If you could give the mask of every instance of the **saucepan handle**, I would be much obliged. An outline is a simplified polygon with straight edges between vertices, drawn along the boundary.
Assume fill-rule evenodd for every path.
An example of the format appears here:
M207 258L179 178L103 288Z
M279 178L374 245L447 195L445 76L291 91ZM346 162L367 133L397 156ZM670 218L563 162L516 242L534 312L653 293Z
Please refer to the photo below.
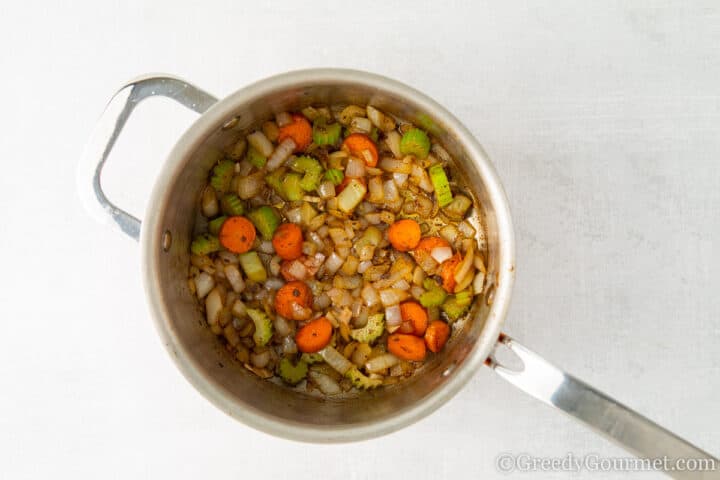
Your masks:
M682 479L716 479L720 477L720 461L706 452L693 445L633 410L553 365L509 336L502 333L497 343L504 345L522 361L523 367L518 370L509 368L498 361L493 353L486 363L500 376L520 389L545 403L566 413L600 433L640 458L659 462L653 468L663 471L671 477ZM702 469L690 468L680 470L676 467L689 459L700 460ZM680 463L675 463L677 459L682 459Z
M106 107L86 148L78 169L77 179L78 189L86 207L100 221L105 222L109 221L127 235L138 241L140 232L140 220L117 206L108 199L101 186L101 173L107 159L128 119L136 106L144 99L155 96L163 96L174 100L195 112L202 114L217 101L215 97L183 80L165 75L153 75L139 78L124 85L111 99Z

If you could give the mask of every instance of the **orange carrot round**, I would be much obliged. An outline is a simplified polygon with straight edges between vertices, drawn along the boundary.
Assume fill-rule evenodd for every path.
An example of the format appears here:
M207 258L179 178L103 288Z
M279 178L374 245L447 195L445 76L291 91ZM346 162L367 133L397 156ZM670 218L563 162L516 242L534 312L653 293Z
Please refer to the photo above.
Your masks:
M416 251L422 251L430 254L433 249L440 247L450 247L450 244L444 239L440 237L436 236L429 236L421 239L417 245L414 249Z
M417 336L423 336L426 330L428 323L428 315L426 310L418 303L414 301L408 301L400 304L401 317L403 322L409 323L412 328L410 333L412 333Z
M222 225L219 234L219 241L225 248L235 253L244 253L250 250L256 237L256 233L254 225L246 218L242 216L231 216Z
M441 264L440 267L439 274L443 281L442 286L447 292L452 293L454 290L456 283L454 276L456 268L462 259L461 253L457 253Z
M403 219L395 222L388 228L388 238L393 247L398 250L403 252L411 250L417 246L420 240L421 234L420 226L415 220L409 219Z
M395 333L389 336L387 342L388 351L399 358L410 361L421 361L425 358L426 352L426 346L423 339L412 335Z
M304 320L310 317L312 312L310 308L313 298L310 288L303 281L291 281L282 286L277 292L275 298L275 311L281 316L287 319L296 320Z
M342 148L348 150L352 156L363 159L368 167L376 167L378 160L378 153L377 148L372 140L366 135L358 133L354 133L343 139ZM370 152L367 154L363 152Z
M276 230L272 239L272 244L278 256L285 260L293 260L300 257L302 253L303 234L301 228L297 225L293 223L282 223Z
M333 327L329 320L323 316L309 322L297 331L295 341L299 350L304 353L314 353L319 351L329 344L332 336Z
M309 146L312 141L312 127L308 120L304 116L297 114L292 115L293 122L284 126L279 128L278 142L282 142L285 138L291 138L295 143L296 145L295 152L304 151Z
M428 349L435 353L439 352L444 346L450 335L450 328L448 324L440 320L435 320L428 326L424 337L425 343Z

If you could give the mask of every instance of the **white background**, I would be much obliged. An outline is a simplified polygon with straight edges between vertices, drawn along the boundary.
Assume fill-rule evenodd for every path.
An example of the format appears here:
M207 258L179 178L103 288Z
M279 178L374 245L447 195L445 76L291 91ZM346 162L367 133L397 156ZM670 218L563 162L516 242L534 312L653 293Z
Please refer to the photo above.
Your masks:
M140 277L138 244L88 218L77 196L74 169L105 102L123 81L149 71L175 73L220 96L258 79L287 70L317 66L354 67L388 75L424 91L457 115L479 139L497 166L511 201L518 241L517 284L506 330L556 363L715 454L720 454L720 294L720 192L720 9L717 2L525 2L416 1L390 7L389 2L188 2L164 1L5 2L0 8L0 83L2 89L0 202L3 273L0 279L0 382L0 478L329 478L478 479L498 476L493 459L503 451L541 456L624 455L622 451L483 370L455 399L429 418L398 433L369 442L332 446L303 445L268 437L231 420L196 393L180 375L159 342L147 312ZM139 109L105 172L104 183L111 197L140 216L165 154L194 117L176 105L152 99ZM625 478L618 472L584 478ZM536 478L572 478L547 473Z

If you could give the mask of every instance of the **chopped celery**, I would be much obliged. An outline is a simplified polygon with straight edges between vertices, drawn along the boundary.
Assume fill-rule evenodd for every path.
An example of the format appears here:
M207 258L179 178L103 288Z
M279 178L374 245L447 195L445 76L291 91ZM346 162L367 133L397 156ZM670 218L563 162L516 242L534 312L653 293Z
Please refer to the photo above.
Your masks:
M235 194L230 193L223 196L221 200L221 206L223 213L229 216L237 216L245 214L245 206L242 200Z
M267 158L261 154L258 150L251 146L248 150L246 157L246 160L252 165L257 168L263 168L267 162Z
M420 295L419 301L423 307L436 307L442 305L445 300L447 295L445 290L436 285L436 287L428 290Z
M308 202L303 202L300 208L300 219L302 224L307 226L316 215L317 217L317 212L313 206Z
M285 357L279 361L278 372L283 381L284 381L290 385L296 385L306 377L308 370L308 364L301 360L297 364L293 364L291 360Z
M192 241L191 246L191 252L197 255L204 255L221 250L221 245L217 237L209 234L203 234L198 236Z
M312 133L313 141L316 145L334 145L338 142L342 128L339 123L335 123L328 125L326 119L323 117L319 117L314 120Z
M318 160L308 156L301 156L291 160L290 167L293 171L304 174L300 184L303 190L307 191L311 191L316 189L322 176L322 167L318 161Z
M272 207L266 206L262 206L252 211L247 215L257 229L265 240L272 240L273 235L280 222L280 217Z
M344 177L343 171L338 169L330 168L325 173L324 178L332 182L337 187L342 181Z
M472 300L472 294L470 290L464 290L455 294L455 301L457 305L463 307L471 304Z
M282 180L286 170L284 167L280 167L269 174L265 176L265 183L275 190L278 195L283 195Z
M210 182L213 188L218 192L223 193L229 190L231 181L234 173L235 163L229 160L221 160L213 169Z
M435 191L436 198L441 208L444 207L452 202L453 198L448 179L441 164L435 164L429 168L428 172Z
M350 337L359 342L364 343L371 343L377 339L383 333L385 326L384 317L384 313L380 313L369 316L366 324L363 328L353 329L350 332Z
M357 367L354 366L345 373L345 377L349 379L353 386L361 390L371 389L378 387L382 385L382 381L376 378L372 379L363 374Z
M444 207L444 212L450 217L455 220L459 220L463 219L467 211L472 204L472 200L465 195L457 194L449 204Z
M241 265L246 276L250 280L256 282L264 282L267 278L267 273L263 264L256 251L249 251L238 256L240 264Z
M379 137L378 129L377 128L373 126L369 135L368 135L371 140L375 143L377 144Z
M271 338L273 331L272 322L267 314L261 310L249 308L247 309L247 313L255 325L255 331L253 335L253 340L257 346L265 346Z
M457 301L457 297L454 295L449 295L446 299L442 305L441 308L450 321L454 321L460 318L467 310L470 304L469 303L462 305Z
M221 216L212 220L208 223L208 229L211 235L218 235L223 223L224 223L227 218L227 216Z
M318 353L303 353L301 356L300 360L304 362L309 365L322 362L324 361L323 356Z
M297 201L302 199L304 194L303 190L301 187L301 177L298 173L286 173L281 182L282 191L281 196L289 201Z
M428 156L430 148L430 140L425 132L417 128L412 128L403 135L400 142L400 150L403 155L413 155L420 159L424 159Z
M349 181L347 185L337 197L338 208L343 212L348 213L352 211L363 199L367 191L367 189L365 185L354 178Z

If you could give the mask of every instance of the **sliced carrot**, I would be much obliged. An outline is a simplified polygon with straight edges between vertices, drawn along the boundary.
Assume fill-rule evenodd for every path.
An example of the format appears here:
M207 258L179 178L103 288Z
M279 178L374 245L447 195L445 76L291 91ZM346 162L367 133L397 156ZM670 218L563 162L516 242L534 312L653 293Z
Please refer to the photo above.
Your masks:
M312 311L310 308L313 298L310 288L303 281L291 281L282 286L276 294L274 303L276 312L281 316L287 319L296 320L306 320L311 315Z
M228 218L222 225L219 234L219 241L225 248L235 253L244 253L250 250L256 237L256 231L254 225L246 218L242 216L233 216Z
M403 322L409 323L412 328L411 333L417 336L423 336L426 330L428 323L428 315L426 310L419 303L412 301L400 303L401 318Z
M291 138L295 143L296 145L295 152L304 151L309 146L312 141L312 127L308 120L304 116L297 114L293 114L292 117L293 122L280 128L278 138L278 142L282 142L285 138Z
M348 150L350 154L365 161L366 165L369 167L376 167L378 160L378 153L377 148L372 140L366 135L358 133L354 133L343 139L342 148Z
M414 249L416 251L422 251L430 254L433 249L440 247L450 247L450 244L444 239L440 237L436 236L429 236L421 239L418 244Z
M448 324L440 320L435 320L428 326L424 337L425 343L428 349L435 353L439 352L444 346L450 335L450 328Z
M272 244L278 256L285 260L293 260L300 257L302 253L303 234L301 228L297 225L293 223L282 223L276 230L272 239Z
M426 346L423 339L412 335L395 333L389 336L387 342L387 347L390 352L391 353L399 358L410 361L421 361L425 358L426 352Z
M398 250L403 252L414 249L418 245L421 235L420 225L414 220L410 219L403 219L395 222L388 228L388 238L393 247Z
M309 322L297 331L295 338L295 342L299 350L304 353L314 353L319 351L329 344L332 336L333 326L327 318L320 317Z
M364 177L344 177L340 184L335 187L336 193L336 195L339 195L345 188L349 183L353 179L360 182L361 183L366 187L367 187L367 183Z
M456 283L454 276L456 268L462 259L461 253L457 253L441 264L440 267L439 274L443 281L442 286L447 292L452 293L454 290Z

